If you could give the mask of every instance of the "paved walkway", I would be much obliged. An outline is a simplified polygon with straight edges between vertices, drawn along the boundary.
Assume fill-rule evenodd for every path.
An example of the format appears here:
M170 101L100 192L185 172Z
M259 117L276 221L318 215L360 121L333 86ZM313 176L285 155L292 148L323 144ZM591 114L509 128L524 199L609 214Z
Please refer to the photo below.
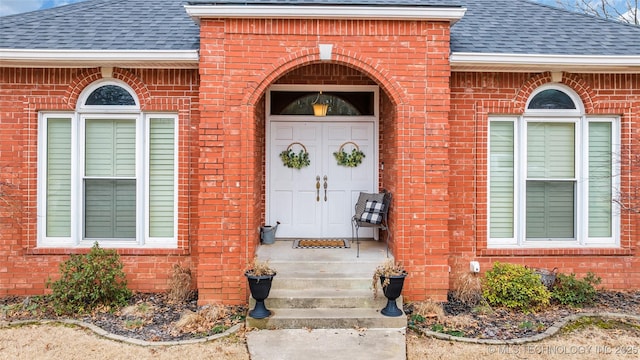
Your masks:
M353 360L375 360L379 359L406 360L406 334L405 329L364 329L360 331L353 329L287 329L283 330L262 330L249 332L246 337L251 360L289 360L310 359Z

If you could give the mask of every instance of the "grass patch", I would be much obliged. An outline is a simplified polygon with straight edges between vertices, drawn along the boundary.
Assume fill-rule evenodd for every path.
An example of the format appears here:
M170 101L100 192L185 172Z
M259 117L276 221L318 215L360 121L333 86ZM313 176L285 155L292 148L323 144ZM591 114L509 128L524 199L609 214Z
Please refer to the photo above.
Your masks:
M560 331L564 334L588 328L596 328L606 330L618 329L621 330L627 330L636 332L640 332L640 324L626 321L622 319L608 319L597 317L582 317L565 325Z

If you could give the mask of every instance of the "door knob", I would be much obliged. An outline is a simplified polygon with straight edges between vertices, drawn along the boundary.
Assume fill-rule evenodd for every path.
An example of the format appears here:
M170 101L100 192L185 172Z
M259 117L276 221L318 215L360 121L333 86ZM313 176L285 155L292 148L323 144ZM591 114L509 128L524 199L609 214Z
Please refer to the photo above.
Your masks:
M320 177L318 174L316 177L316 189L317 193L316 200L318 203L320 200Z
M327 194L328 182L327 184L328 177L325 175L323 179L324 181L324 200L326 203L327 199Z

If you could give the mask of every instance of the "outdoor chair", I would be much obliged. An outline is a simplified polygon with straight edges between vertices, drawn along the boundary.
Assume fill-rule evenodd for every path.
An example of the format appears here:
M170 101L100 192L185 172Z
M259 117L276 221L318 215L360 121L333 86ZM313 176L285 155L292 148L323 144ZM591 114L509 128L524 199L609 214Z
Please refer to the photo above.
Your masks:
M386 231L387 258L389 254L389 246L390 232L388 222L388 213L392 196L390 192L383 189L381 193L367 193L361 192L355 207L355 213L352 219L352 240L355 236L357 247L357 257L359 257L359 249L360 245L359 234L360 227L377 228Z

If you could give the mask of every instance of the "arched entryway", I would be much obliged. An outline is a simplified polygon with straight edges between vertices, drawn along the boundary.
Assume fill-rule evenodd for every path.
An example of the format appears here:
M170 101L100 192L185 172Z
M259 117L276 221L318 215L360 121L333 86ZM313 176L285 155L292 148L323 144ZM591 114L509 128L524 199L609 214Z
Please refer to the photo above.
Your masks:
M360 191L374 192L384 188L389 189L395 183L388 168L393 168L393 160L389 151L394 130L393 125L394 107L384 90L372 79L362 71L338 63L314 63L296 68L279 78L267 88L256 108L257 138L262 140L256 146L264 146L261 150L264 179L262 186L263 206L260 216L264 224L281 223L277 234L278 238L318 237L323 238L348 237L352 234L350 220L354 204ZM295 155L305 147L309 154L311 164L300 169L286 167L278 155L290 145ZM366 154L361 165L353 168L338 165L333 153L339 150L342 144L348 153L357 146ZM339 100L341 109L331 109L325 117L314 116L311 107L301 111L299 107L307 107L306 103L315 101L321 90L323 99ZM369 230L365 237L376 237L373 231ZM298 109L291 109L290 104L296 102Z
M286 85L275 84L268 89L266 105L266 159L266 201L265 216L266 222L272 224L279 223L277 238L291 239L302 238L346 238L352 235L350 218L360 192L378 192L378 120L379 112L378 87L374 85ZM336 154L358 154L358 161L339 162ZM371 237L375 235L371 229L363 229L363 237ZM320 112L314 113L313 105L323 107Z

